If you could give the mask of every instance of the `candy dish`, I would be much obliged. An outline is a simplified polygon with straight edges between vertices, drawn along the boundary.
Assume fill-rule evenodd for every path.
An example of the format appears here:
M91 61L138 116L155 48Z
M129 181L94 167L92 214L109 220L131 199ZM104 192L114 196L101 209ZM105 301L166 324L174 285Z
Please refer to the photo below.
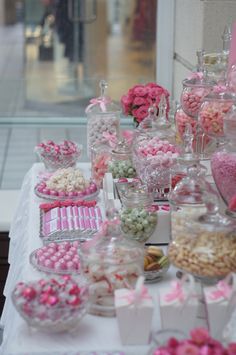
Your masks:
M66 275L67 274L80 274L80 262L77 250L79 246L79 241L75 241L73 242L66 242L58 243L52 242L47 245L32 252L29 257L31 265L35 267L36 269L47 273L60 274Z
M164 277L168 270L170 266L169 260L167 256L164 255L164 253L161 248L160 248L156 246L149 246L145 248L144 263L144 271L145 283L154 283L159 281Z
M57 144L51 140L50 141L39 143L35 148L35 153L39 156L40 161L44 163L45 167L48 171L54 171L60 168L66 168L75 166L78 160L81 155L82 149L82 145L79 145L74 142L65 139L62 143Z
M12 300L15 307L21 316L27 323L30 326L44 332L55 333L69 331L75 328L87 311L88 297L88 287L83 278L73 279L69 276L64 276L51 279L43 279L36 281L31 281L26 283L22 282L18 283L12 293Z
M91 182L90 183L89 187L83 191L74 191L69 193L61 192L56 192L55 190L47 191L44 190L45 192L42 191L42 187L45 182L43 181L35 186L34 191L35 195L41 198L48 200L57 200L61 201L66 200L69 198L72 200L76 200L80 198L84 199L85 200L92 200L96 198L99 194L99 191L95 183Z

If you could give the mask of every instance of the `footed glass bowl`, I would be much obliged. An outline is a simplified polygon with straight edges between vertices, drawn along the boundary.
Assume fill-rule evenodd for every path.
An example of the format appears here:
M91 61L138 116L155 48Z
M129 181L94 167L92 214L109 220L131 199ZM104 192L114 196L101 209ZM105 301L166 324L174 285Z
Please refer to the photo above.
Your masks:
M79 159L81 155L82 149L82 145L79 145L71 141L64 141L61 143L57 144L52 141L47 141L49 142L41 143L35 147L35 152L39 158L41 162L43 162L47 171L53 172L58 169L63 168L74 167Z
M21 316L27 323L30 326L44 332L55 333L69 331L75 328L87 311L88 297L88 287L83 279L80 279L79 283L68 276L63 278L43 279L26 283L21 282L17 284L12 293L12 300L15 307Z

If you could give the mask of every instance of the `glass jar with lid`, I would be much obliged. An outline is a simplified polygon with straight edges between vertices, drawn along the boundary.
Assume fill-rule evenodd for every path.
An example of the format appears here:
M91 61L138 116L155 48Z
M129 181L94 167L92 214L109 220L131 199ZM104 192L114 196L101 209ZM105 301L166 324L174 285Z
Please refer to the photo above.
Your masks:
M232 217L236 217L236 105L233 105L231 109L227 114L224 119L224 131L226 139L228 143L223 146L212 155L211 160L211 164L212 174L217 188L227 207L226 213Z
M114 290L122 288L134 288L138 277L143 274L143 269L144 251L141 245L132 240L123 237L120 227L120 222L117 212L110 215L108 220L104 222L97 236L90 241L83 244L80 249L82 272L90 284L89 293L90 307L89 312L96 315L105 316L115 316L114 297Z
M235 260L236 250L236 224L229 218L219 213L219 203L217 193L213 189L210 184L206 184L206 188L202 190L205 204L206 212L197 217L194 217L191 221L186 219L186 233L179 231L169 246L168 255L172 264L186 272L190 273L197 278L206 283L214 283L228 274L236 271L236 264Z
M208 78L206 71L202 72L192 73L191 78L183 80L182 85L183 83L183 88L181 96L181 104L182 108L187 115L197 119L203 98L211 92L213 87L216 83Z
M97 98L92 99L87 107L85 111L87 116L87 151L89 158L91 153L91 147L100 145L102 143L107 140L106 135L118 137L119 133L120 121L121 108L115 103L111 100L111 98L105 95L105 90L107 87L107 83L103 80L101 80L99 85L101 90L101 95Z
M112 149L109 144L104 143L97 146L92 146L91 149L91 171L92 177L96 184L99 188L102 188L102 184L105 173L108 172L108 166L111 159L111 151Z
M144 185L134 183L128 185L121 191L120 196L123 207L120 213L121 223L121 228L126 238L131 239L137 241L141 243L145 243L153 233L156 227L157 223L157 213L152 206L153 202L153 196L147 189Z
M203 130L207 135L216 139L216 146L219 147L219 145L225 141L224 124L224 120L227 114L230 110L235 103L236 105L236 94L230 92L226 90L221 92L221 87L217 87L213 90L215 91L204 97L199 113L198 119L199 123Z
M137 174L135 169L133 165L132 156L132 151L125 138L121 138L117 143L115 147L111 150L111 159L108 165L108 172L112 173L112 175L114 179L121 178L132 178L136 177Z

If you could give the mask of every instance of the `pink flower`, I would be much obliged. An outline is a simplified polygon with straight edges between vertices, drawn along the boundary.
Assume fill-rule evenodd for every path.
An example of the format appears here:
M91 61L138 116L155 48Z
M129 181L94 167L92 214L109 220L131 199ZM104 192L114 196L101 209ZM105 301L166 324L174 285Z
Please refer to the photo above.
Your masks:
M199 348L195 345L190 343L184 342L184 343L178 346L175 352L176 355L199 355Z
M158 101L159 103L161 95L165 94L164 90L161 88L156 87L156 88L154 87L152 88L150 88L149 91L149 97Z
M136 111L135 117L139 123L146 117L147 117L148 113L148 110L149 106L140 106Z
M199 345L206 344L207 341L210 340L210 336L208 330L204 328L196 328L190 331L191 339L192 339L194 343Z
M147 104L146 103L146 102L145 98L141 97L135 97L133 101L133 104L138 106L143 105Z
M236 355L236 343L230 343L228 346L227 350L227 354L230 355Z
M144 96L148 94L148 89L143 85L138 85L134 88L133 93L134 95L139 96Z

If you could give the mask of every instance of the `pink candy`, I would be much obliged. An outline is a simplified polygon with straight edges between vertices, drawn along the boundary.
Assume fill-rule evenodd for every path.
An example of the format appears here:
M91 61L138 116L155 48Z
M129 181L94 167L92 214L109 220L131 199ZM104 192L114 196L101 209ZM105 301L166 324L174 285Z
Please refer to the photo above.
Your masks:
M38 148L42 156L46 155L50 153L50 155L56 157L54 158L60 159L59 155L71 155L79 152L77 144L73 142L68 140L64 140L62 143L58 144L57 144L52 141L43 142L37 145L36 148L37 150Z
M209 93L209 90L206 90L202 88L198 88L196 89L192 89L192 91L190 92L185 92L182 94L181 101L182 107L186 114L195 117L197 117L200 107L201 107L202 99L205 96Z
M80 268L80 263L77 251L78 243L64 242L60 244L50 243L45 247L38 249L35 254L36 263L40 268L40 266L45 267L52 270L61 271L69 271L67 272L75 271L79 272Z

